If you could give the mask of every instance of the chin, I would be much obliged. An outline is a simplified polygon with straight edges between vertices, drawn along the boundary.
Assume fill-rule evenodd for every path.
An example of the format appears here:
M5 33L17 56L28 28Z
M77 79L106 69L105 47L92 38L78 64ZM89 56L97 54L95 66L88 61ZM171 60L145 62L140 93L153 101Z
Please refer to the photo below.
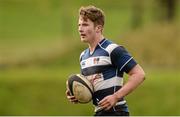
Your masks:
M83 38L81 38L81 42L87 43L88 42L87 39Z

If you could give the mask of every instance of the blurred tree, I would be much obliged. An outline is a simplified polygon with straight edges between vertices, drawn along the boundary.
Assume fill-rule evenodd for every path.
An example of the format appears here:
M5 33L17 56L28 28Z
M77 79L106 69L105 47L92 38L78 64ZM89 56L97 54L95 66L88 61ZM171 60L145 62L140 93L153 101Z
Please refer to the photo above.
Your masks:
M135 29L141 26L142 25L143 17L143 0L133 0L132 3L132 28Z
M176 13L176 8L177 0L158 0L158 6L159 10L157 10L159 18L161 21L164 20L170 22L174 20L176 14L175 11Z
M61 5L62 3L61 14L61 28L63 29L61 29L63 37L67 37L74 32L73 31L72 29L74 28L72 28L73 24L72 25L73 21L72 13L73 9L73 5L70 4L66 1L62 1Z

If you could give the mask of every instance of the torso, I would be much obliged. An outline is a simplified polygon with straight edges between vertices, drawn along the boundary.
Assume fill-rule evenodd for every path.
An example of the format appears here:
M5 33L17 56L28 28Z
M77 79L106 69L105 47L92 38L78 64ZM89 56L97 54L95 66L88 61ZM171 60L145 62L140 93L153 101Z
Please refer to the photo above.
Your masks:
M90 52L89 48L82 52L80 56L81 73L93 84L94 88L94 92L93 101L94 105L95 105L106 96L112 94L118 90L123 86L123 74L124 70L120 71L120 69L121 65L122 67L125 66L125 65L122 60L118 63L120 67L113 65L111 58L112 59L111 53L113 50L114 52L116 48L120 48L120 46L106 39L104 39L100 42L99 42L95 49L93 53L90 53ZM125 101L126 100L122 99L118 101L120 102L124 102L125 105ZM123 55L125 54L120 50L119 53ZM127 56L129 57L124 57L130 60L131 59L130 57L132 56Z

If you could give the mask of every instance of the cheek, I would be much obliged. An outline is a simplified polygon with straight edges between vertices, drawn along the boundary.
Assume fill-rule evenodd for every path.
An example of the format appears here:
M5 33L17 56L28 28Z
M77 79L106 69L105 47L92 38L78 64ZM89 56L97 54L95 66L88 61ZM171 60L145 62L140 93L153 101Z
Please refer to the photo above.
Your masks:
M93 35L94 33L95 32L91 29L87 30L87 32L88 35Z
M87 30L87 34L92 34L92 31L91 30Z

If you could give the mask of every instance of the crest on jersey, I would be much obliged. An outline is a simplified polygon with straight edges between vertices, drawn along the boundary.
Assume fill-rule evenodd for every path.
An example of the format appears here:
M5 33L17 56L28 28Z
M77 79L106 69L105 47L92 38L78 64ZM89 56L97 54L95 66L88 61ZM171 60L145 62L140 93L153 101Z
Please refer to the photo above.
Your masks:
M100 59L101 58L94 58L93 61L94 64L98 64Z

